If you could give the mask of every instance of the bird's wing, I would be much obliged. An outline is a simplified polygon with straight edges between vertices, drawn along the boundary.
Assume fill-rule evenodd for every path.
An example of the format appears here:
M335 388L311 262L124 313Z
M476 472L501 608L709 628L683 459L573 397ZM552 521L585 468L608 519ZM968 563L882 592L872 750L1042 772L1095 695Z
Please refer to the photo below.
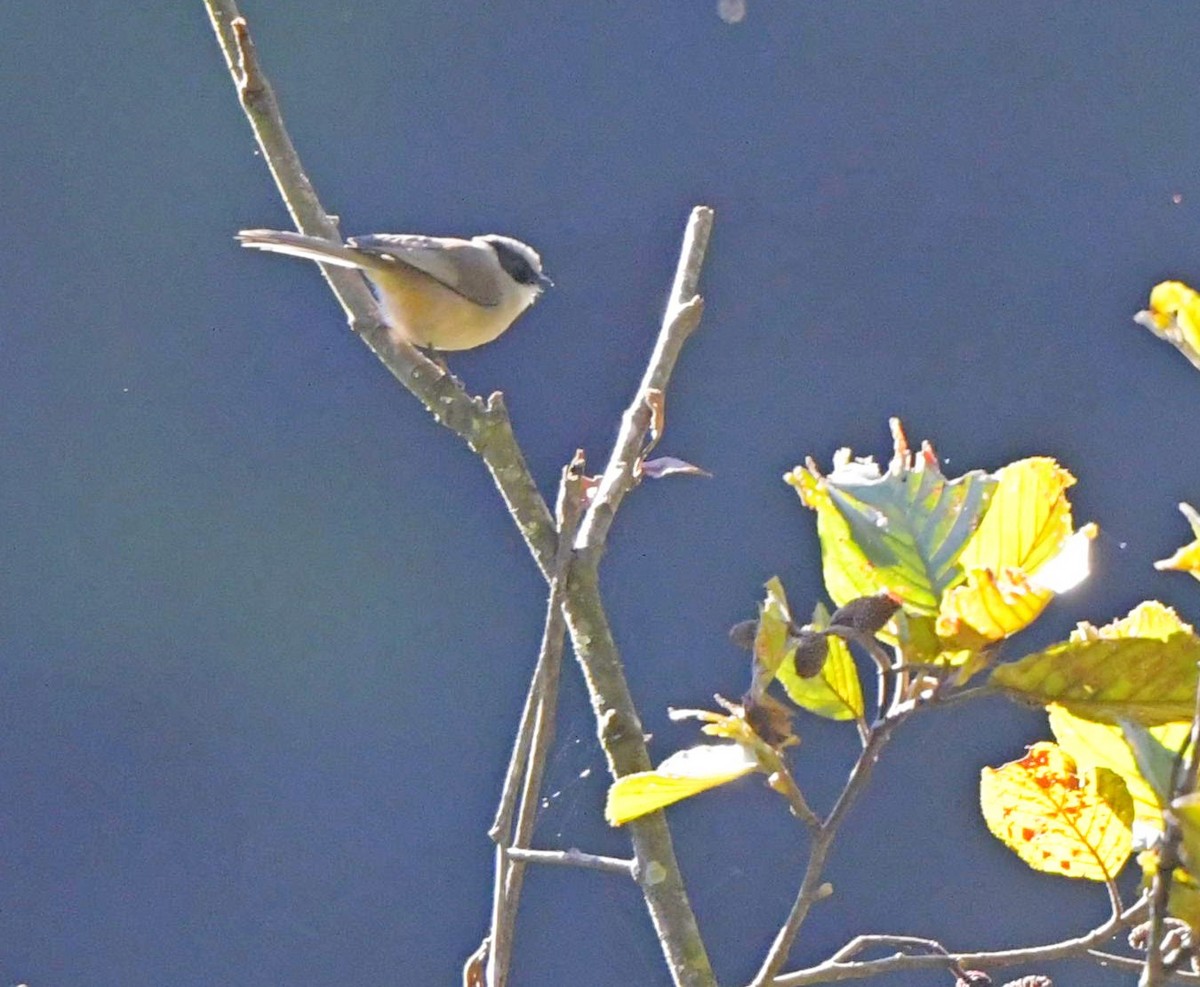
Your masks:
M465 298L481 306L491 307L500 303L502 296L501 277L505 276L491 248L472 241L405 234L378 234L351 238L347 244L357 251L377 258L405 264L429 276Z

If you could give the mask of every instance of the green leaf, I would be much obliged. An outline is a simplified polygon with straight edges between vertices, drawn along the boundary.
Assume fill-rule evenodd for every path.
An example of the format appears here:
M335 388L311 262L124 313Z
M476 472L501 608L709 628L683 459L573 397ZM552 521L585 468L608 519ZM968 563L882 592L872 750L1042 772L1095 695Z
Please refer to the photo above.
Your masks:
M1135 759L1139 773L1153 792L1160 806L1166 805L1173 794L1173 781L1178 758L1177 751L1167 747L1161 740L1161 727L1155 732L1135 722L1122 720L1120 725L1123 736ZM1185 739L1190 732L1190 723L1175 724L1177 734L1181 732Z
M818 531L821 541L827 591L839 606L854 598L886 591L903 600L905 607L924 614L936 614L943 593L964 577L957 559L980 524L997 481L986 472L975 470L955 480L947 480L931 448L927 444L915 456L908 448L899 424L894 421L895 453L885 473L871 460L853 460L846 449L835 456L833 473L823 478L811 463L784 478L796 488L805 504L818 511Z
M1194 878L1200 871L1200 793L1194 792L1176 799L1172 804L1173 813L1180 826L1183 854L1188 871Z
M1059 703L1079 717L1116 724L1125 718L1149 727L1192 718L1200 652L1200 639L1187 631L1174 633L1162 640L1147 637L1097 638L1060 643L1015 662L995 668L989 682L1016 699L1040 705Z

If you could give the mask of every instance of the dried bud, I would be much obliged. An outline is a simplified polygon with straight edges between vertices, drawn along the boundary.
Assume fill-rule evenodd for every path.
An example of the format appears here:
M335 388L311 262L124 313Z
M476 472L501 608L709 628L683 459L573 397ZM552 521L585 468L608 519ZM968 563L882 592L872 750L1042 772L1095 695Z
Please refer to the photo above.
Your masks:
M751 691L742 697L742 702L745 720L759 737L770 746L780 748L796 742L796 738L792 728L792 710L787 706L764 691L756 697Z
M885 591L875 595L862 597L852 600L834 612L829 621L830 627L838 626L847 627L872 636L878 633L887 623L899 608L899 602Z
M753 651L758 627L758 621L753 619L739 622L731 627L728 633L730 641L740 649Z
M802 629L795 638L796 648L793 661L796 674L803 678L813 678L822 671L828 654L828 644L823 633Z
M992 980L985 972L977 970L963 970L957 975L955 987L991 987Z
M1140 951L1145 951L1148 946L1151 924L1148 920L1131 928L1128 934L1127 941L1130 948Z

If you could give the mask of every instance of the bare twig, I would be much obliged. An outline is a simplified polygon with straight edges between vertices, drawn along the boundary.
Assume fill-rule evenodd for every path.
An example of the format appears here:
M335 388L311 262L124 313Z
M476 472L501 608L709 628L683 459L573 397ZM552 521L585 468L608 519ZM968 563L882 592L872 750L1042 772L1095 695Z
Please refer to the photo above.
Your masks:
M513 847L508 849L508 856L513 860L528 863L575 867L600 871L630 878L634 877L635 863L632 859L623 859L585 853L577 849L559 850L540 850Z
M691 213L662 327L636 396L624 414L616 442L592 503L580 528L577 545L581 550L601 550L615 513L624 497L637 482L639 464L647 444L646 437L657 408L661 409L663 396L684 343L698 325L703 311L703 301L697 294L698 281L713 223L713 210L698 206Z
M785 962L792 945L813 904L827 896L822 879L824 868L839 828L849 810L868 783L876 763L892 734L905 717L895 716L878 723L872 730L866 745L858 757L832 810L813 836L807 866L797 896L784 924L776 936L760 969L752 982L752 987L768 987Z
M828 960L813 967L777 976L771 987L807 987L811 985L833 983L919 970L964 968L978 970L990 970L1019 965L1037 965L1052 961L1084 956L1144 918L1147 908L1144 899L1082 936L1050 944L1003 951L970 953L934 952L924 955L899 954L874 960L847 962L839 958L860 940L854 940ZM894 937L878 937L885 940Z
M1111 965L1134 971L1140 971L1144 969L1145 961L1140 958L1123 956L1096 949L1087 950L1087 955L1097 960L1098 964L1103 967ZM1171 970L1165 972L1166 977L1187 983L1200 984L1200 975L1193 972L1181 970Z
M558 521L558 548L551 582L539 658L528 691L495 822L489 833L498 843L495 858L492 916L487 974L487 987L504 987L507 979L525 861L516 851L526 848L531 840L546 762L552 742L565 629L563 610L572 545L584 507L584 458L580 450L562 473L556 509ZM521 778L519 805L517 798L518 782Z

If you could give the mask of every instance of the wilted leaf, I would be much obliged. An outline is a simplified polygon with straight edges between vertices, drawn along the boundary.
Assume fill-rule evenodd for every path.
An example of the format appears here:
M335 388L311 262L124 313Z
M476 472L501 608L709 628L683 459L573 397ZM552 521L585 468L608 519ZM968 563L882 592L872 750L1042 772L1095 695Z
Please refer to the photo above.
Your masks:
M765 691L759 694L747 693L742 700L744 718L759 739L776 750L799 742L793 730L792 721L794 710Z
M1102 638L1066 641L994 669L989 682L1018 699L1040 705L1059 703L1081 718L1117 724L1124 718L1149 726L1192 718L1200 652L1200 641L1190 632L1176 632L1163 641L1151 638Z
M758 628L758 619L739 621L729 629L728 635L731 643L744 650L753 651Z
M693 475L711 477L712 473L700 467L675 457L656 457L658 458L642 461L640 471L642 475L653 479L657 479L673 475Z
M936 613L943 592L963 578L958 558L986 510L995 480L983 471L974 471L954 480L945 479L933 450L926 444L916 456L910 452L897 423L893 422L895 453L886 473L871 460L852 460L848 449L835 456L833 473L823 478L813 464L795 469L784 479L797 488L804 503L817 511L827 591L840 606L857 597L889 591L916 612ZM829 514L835 510L841 520Z
M981 777L981 806L989 830L1035 870L1098 881L1114 880L1128 858L1132 848L1133 804L1125 784L1115 772L1102 768L1079 771L1073 759L1053 743L1033 744L1025 757L996 769L984 768Z
M759 609L759 617L754 644L754 657L755 667L751 690L761 694L775 677L780 667L796 649L796 640L792 634L792 620L784 590L778 577L772 577L766 584L766 596Z
M758 762L753 752L741 744L700 745L680 752L664 760L656 770L627 775L614 782L609 789L604 817L612 826L618 826L686 798L737 779L758 769Z
M1200 296L1184 283L1177 281L1166 281L1155 286L1151 291L1148 310L1138 312L1134 318L1135 322L1150 330L1153 334L1175 346L1193 365L1200 369Z

